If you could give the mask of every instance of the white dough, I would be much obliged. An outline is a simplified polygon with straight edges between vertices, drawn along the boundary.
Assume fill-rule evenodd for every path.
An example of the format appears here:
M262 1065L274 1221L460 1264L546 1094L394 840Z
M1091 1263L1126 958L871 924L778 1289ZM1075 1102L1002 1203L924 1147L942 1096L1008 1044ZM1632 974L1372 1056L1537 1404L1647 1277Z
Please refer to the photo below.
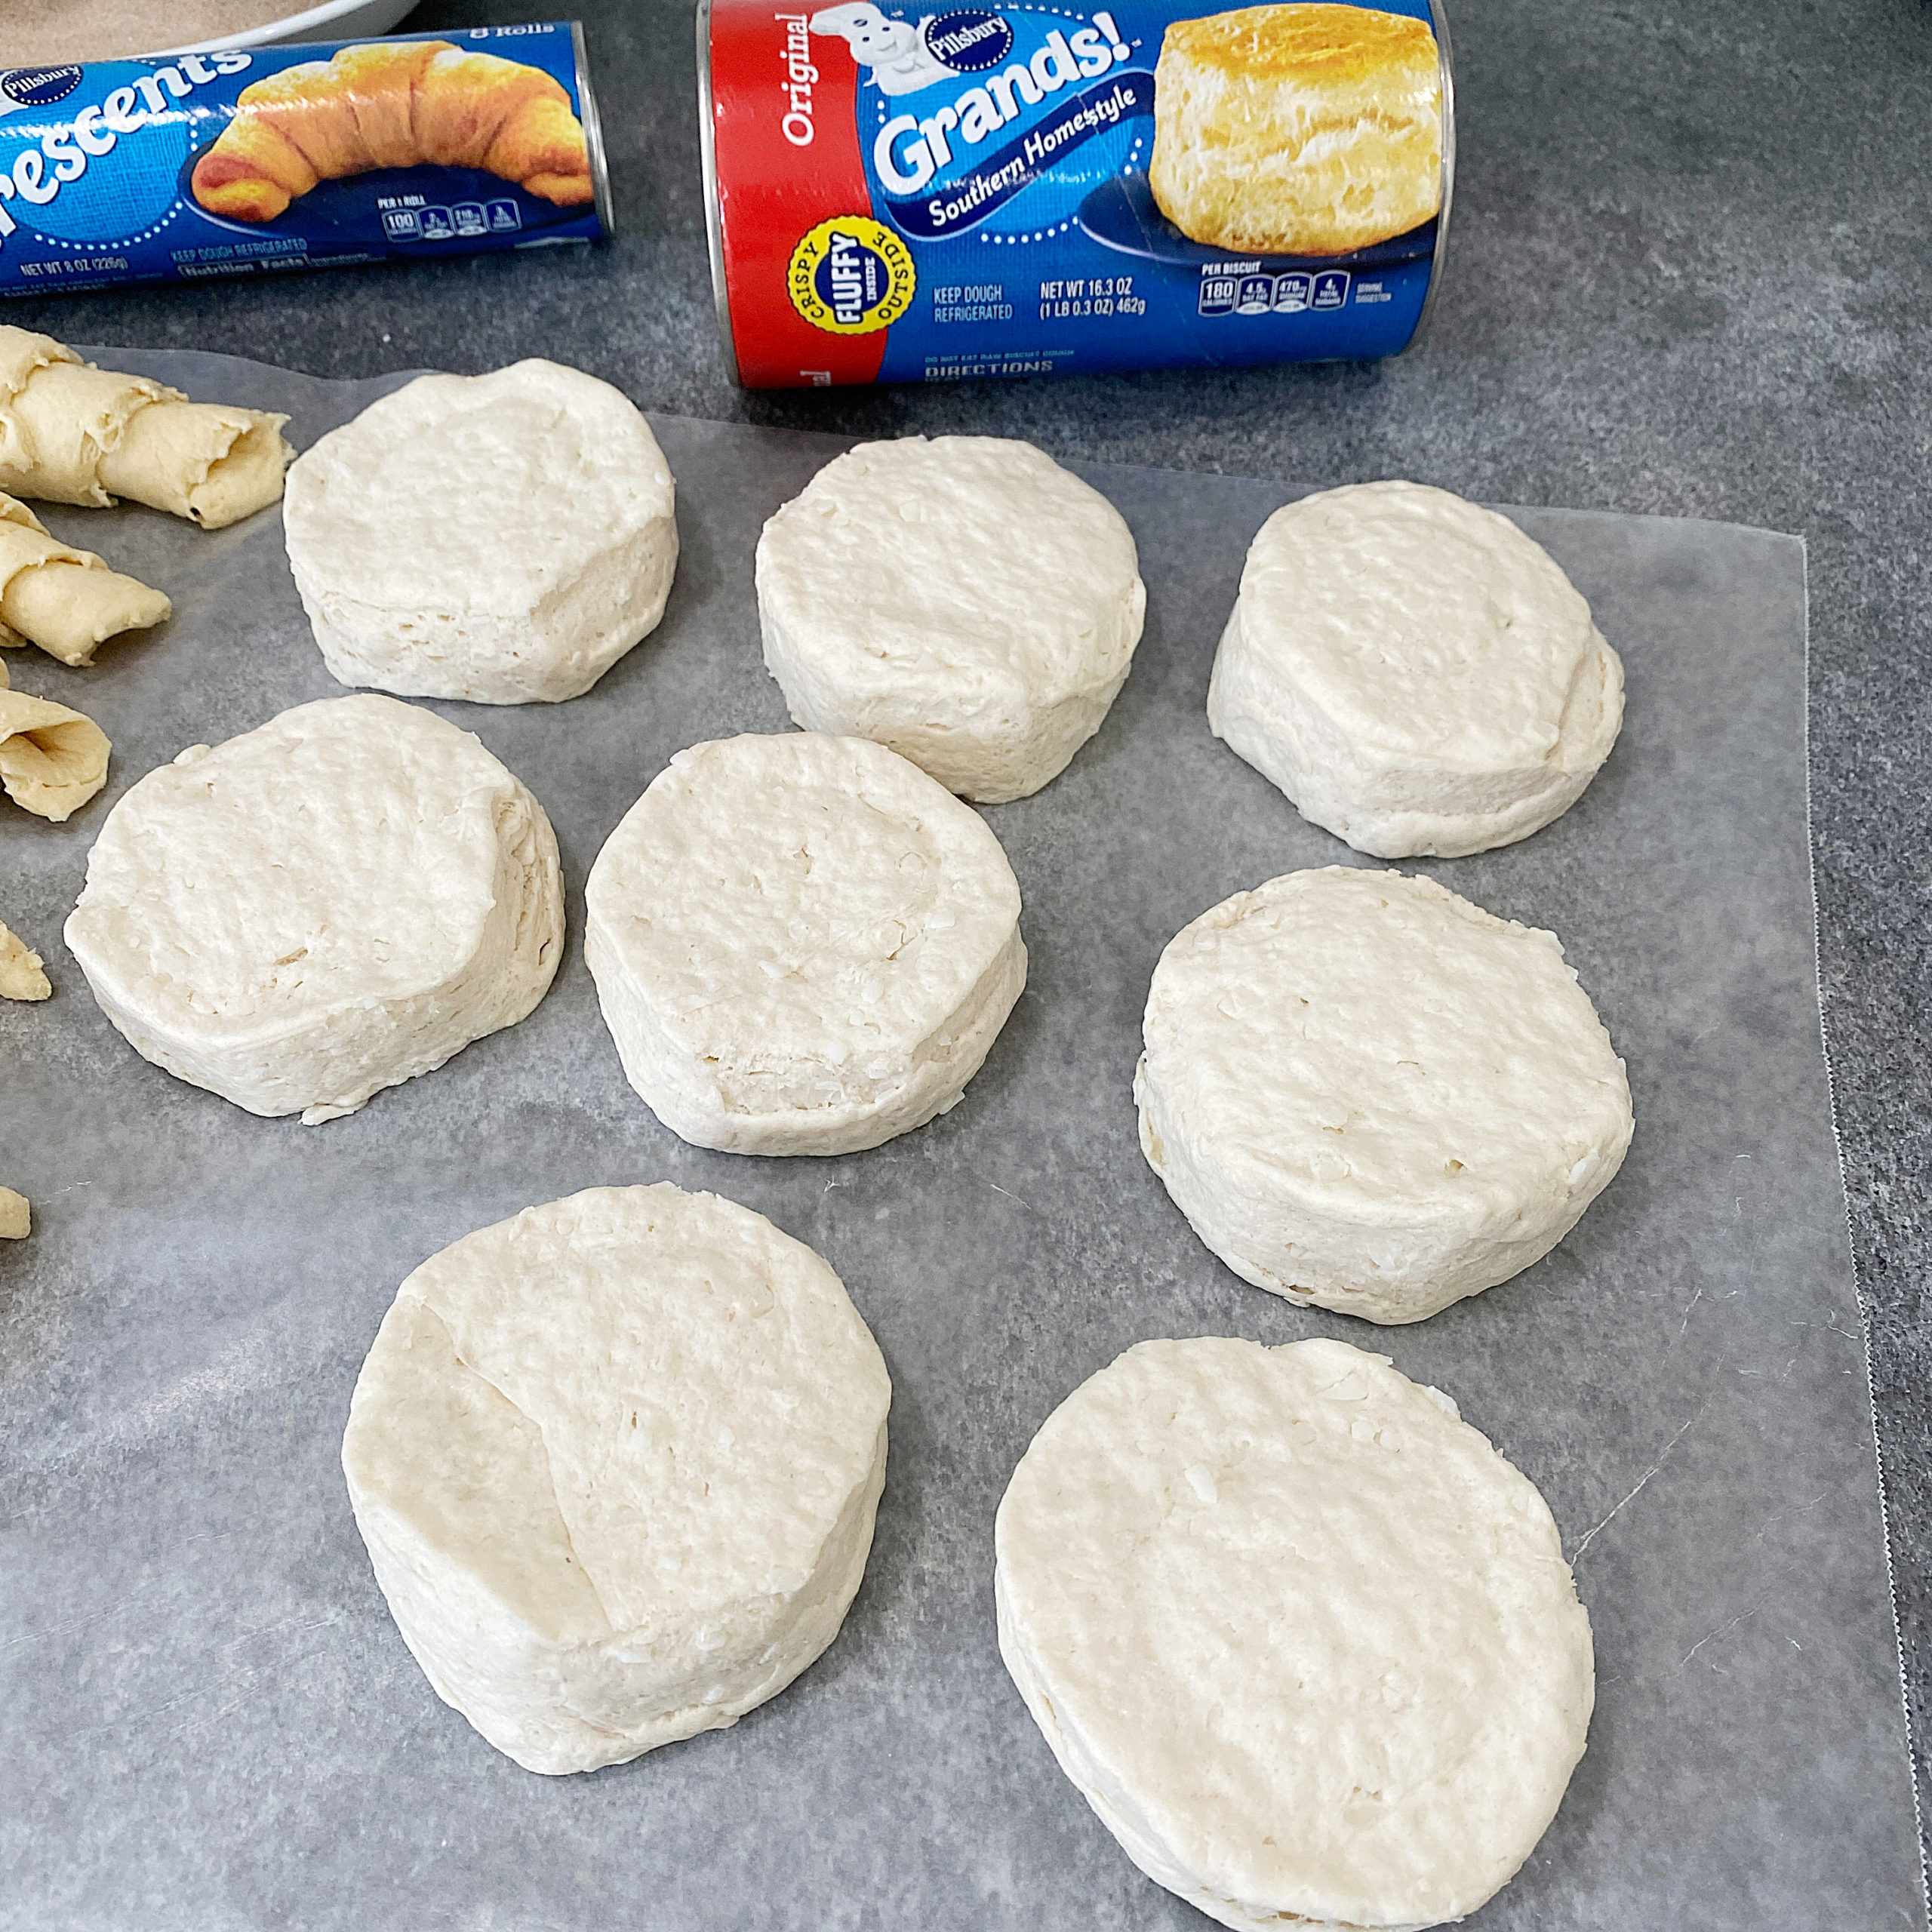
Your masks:
M288 472L284 516L290 565L328 670L339 681L401 694L503 704L569 700L585 691L660 621L678 552L672 477L645 417L620 390L577 370L531 358L478 377L426 375L373 405L300 457Z
M1380 1357L1325 1339L1269 1349L1244 1340L1145 1342L1078 1388L1046 1422L1017 1469L995 1520L995 1594L1001 1655L1061 1767L1141 1871L1226 1927L1408 1932L1463 1917L1505 1885L1547 1829L1583 1749L1595 1694L1592 1640L1550 1512L1536 1489L1435 1391L1410 1382Z
M361 1370L342 1451L355 1516L398 1629L437 1693L518 1764L548 1774L594 1769L734 1721L786 1687L832 1642L863 1577L884 1476L890 1382L877 1346L829 1266L757 1214L715 1195L663 1185L589 1189L470 1234L425 1263L404 1281Z
M1624 1066L1553 934L1499 919L1425 878L1337 867L1291 873L1225 900L1186 927L1164 950L1149 987L1135 1088L1143 1152L1201 1239L1242 1279L1288 1298L1386 1323L1411 1322L1516 1275L1553 1248L1620 1168L1634 1122Z
M1029 795L1056 776L1100 727L1124 680L1143 627L1146 599L1131 532L1108 500L1028 443L991 437L912 438L860 445L830 463L767 522L757 549L756 580L765 659L797 723L808 731L868 737L900 752L955 792L989 804Z
M259 1115L300 1112L310 1124L355 1111L377 1091L439 1066L472 1041L520 1021L544 996L562 954L564 921L556 840L539 802L475 738L420 708L369 694L304 704L215 748L195 746L142 779L114 806L90 855L85 886L64 934L103 1013L144 1057Z
M1546 552L1508 519L1441 490L1393 481L1346 487L1305 497L1271 515L1253 542L1213 670L1208 715L1214 733L1281 789L1303 816L1364 852L1384 857L1465 855L1524 838L1563 814L1580 795L1611 752L1623 722L1622 663L1594 625L1588 605Z
M923 1124L958 1101L1020 994L1026 973L1018 886L998 841L976 813L895 753L864 740L786 734L705 743L678 753L611 834L592 866L586 889L586 958L629 1082L666 1124L694 1144L743 1153L829 1155L866 1149Z

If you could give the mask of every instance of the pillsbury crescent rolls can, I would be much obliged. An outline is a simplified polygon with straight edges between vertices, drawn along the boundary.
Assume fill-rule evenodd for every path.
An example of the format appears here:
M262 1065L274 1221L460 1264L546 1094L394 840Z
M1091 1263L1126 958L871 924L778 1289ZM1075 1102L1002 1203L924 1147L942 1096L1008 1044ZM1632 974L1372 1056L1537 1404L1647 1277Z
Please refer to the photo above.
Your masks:
M1203 15L1172 0L956 6L934 13L869 0L788 10L786 0L700 0L698 25L700 107L712 266L728 356L743 383L765 388L1378 357L1399 353L1414 337L1433 293L1451 207L1455 127L1448 42L1438 0L1289 0Z
M138 281L229 279L389 259L412 259L592 241L610 232L609 191L580 29L555 20L346 42L233 49L122 60L0 69L0 295L47 294Z

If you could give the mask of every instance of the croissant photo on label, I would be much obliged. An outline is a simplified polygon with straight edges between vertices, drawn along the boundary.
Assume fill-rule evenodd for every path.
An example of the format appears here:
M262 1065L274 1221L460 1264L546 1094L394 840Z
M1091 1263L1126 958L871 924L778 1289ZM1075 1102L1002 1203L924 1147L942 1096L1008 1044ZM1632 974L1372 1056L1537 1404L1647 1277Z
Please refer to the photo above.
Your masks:
M559 208L592 205L595 191L586 134L563 84L541 67L435 40L382 42L342 47L331 58L289 66L241 90L226 127L194 166L191 185L195 203L211 214L246 223L270 223L321 183L384 169L435 166L481 170Z

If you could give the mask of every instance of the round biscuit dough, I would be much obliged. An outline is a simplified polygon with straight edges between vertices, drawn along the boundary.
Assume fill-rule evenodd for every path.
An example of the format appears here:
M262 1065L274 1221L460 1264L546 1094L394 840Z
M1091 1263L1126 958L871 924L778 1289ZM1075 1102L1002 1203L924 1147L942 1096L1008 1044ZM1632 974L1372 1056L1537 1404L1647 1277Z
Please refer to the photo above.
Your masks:
M1152 976L1134 1085L1143 1153L1203 1241L1244 1281L1287 1297L1387 1324L1414 1321L1517 1275L1555 1247L1618 1171L1632 1136L1633 1113L1624 1066L1553 934L1498 918L1425 878L1335 866L1289 874L1223 901L1184 928L1166 947Z
M343 1445L343 1465L357 1523L399 1631L437 1693L519 1765L546 1774L589 1770L728 1724L783 1690L833 1641L863 1574L884 1475L890 1380L876 1344L830 1266L758 1214L715 1195L662 1185L588 1189L470 1234L422 1264L402 1284L359 1374Z
M707 742L678 753L612 833L594 863L587 883L586 955L629 1082L664 1123L690 1143L728 1151L769 1155L845 1153L868 1149L923 1124L958 1101L1020 995L1026 973L1018 886L998 841L977 814L895 752L863 739L790 734Z
M522 1020L544 996L563 952L564 919L556 840L540 803L475 738L423 709L372 694L300 705L217 747L192 746L140 780L114 806L89 857L85 885L64 935L104 1014L144 1057L259 1115L300 1113L309 1124L357 1110L377 1091L438 1067L471 1041Z
M903 754L955 793L990 804L1031 795L1059 774L1100 725L1125 678L1143 628L1146 599L1131 532L1108 500L1026 442L990 437L915 437L860 445L829 464L767 522L757 548L756 583L765 658L795 721L805 730L869 738Z
M1623 666L1593 623L1589 606L1551 557L1509 519L1439 489L1393 481L1343 487L1303 498L1271 515L1250 546L1237 601L1217 651L1208 706L1211 730L1284 792L1303 816L1364 852L1381 857L1466 855L1524 838L1569 809L1610 755L1623 720Z
M995 1598L1001 1656L1061 1767L1142 1872L1227 1927L1306 1926L1310 1932L1407 1932L1463 1917L1506 1884L1544 1834L1583 1749L1595 1694L1592 1637L1551 1513L1537 1490L1435 1391L1410 1382L1380 1357L1327 1339L1271 1349L1238 1340L1144 1342L1086 1382L1049 1417L1016 1469L995 1518Z
M340 681L399 694L500 704L563 701L583 694L660 621L678 555L672 477L646 420L622 392L579 371L532 358L478 377L426 375L377 401L300 456L288 471L283 516L291 570L328 671Z

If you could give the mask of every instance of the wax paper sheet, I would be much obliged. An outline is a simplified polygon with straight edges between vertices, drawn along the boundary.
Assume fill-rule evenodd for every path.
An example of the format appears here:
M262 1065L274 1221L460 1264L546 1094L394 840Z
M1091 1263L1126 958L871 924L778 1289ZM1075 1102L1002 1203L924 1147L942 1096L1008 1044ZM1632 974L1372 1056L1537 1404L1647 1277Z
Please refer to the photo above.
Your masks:
M919 1133L844 1159L756 1160L690 1149L661 1128L625 1084L580 955L582 884L602 838L677 748L789 721L759 655L751 562L761 521L839 446L832 439L665 418L656 427L678 478L683 556L663 626L583 698L561 707L432 706L479 735L547 807L564 854L571 938L555 989L531 1018L336 1123L260 1121L144 1063L106 1024L59 936L107 808L155 763L337 691L306 632L272 513L212 536L146 511L48 511L54 529L169 591L176 617L81 671L11 653L15 682L95 715L115 747L106 792L61 827L0 805L0 916L45 954L57 992L43 1007L0 1006L0 1179L32 1198L37 1232L0 1257L0 1922L51 1929L900 1927L1183 1927L1206 1922L1137 1873L1057 1769L997 1658L990 1576L992 1515L1015 1460L1057 1403L1131 1343L1152 1336L1342 1337L1444 1388L1549 1498L1595 1629L1599 1695L1588 1750L1553 1826L1517 1879L1473 1921L1486 1932L1895 1927L1923 1924L1874 1449L1820 1033L1805 820L1804 552L1795 540L1738 528L1543 510L1515 512L1575 577L1628 668L1628 722L1607 768L1565 818L1517 847L1420 867L1493 911L1554 929L1628 1062L1638 1126L1623 1171L1554 1254L1512 1282L1405 1330L1298 1309L1241 1284L1199 1245L1138 1152L1130 1085L1149 974L1168 937L1221 897L1297 866L1358 860L1209 735L1203 707L1211 656L1252 532L1294 485L1094 468L1140 543L1149 620L1131 678L1099 737L1040 795L987 811L1023 888L1029 987L962 1105ZM796 1685L736 1726L591 1776L545 1780L500 1757L432 1694L393 1629L352 1524L337 1456L356 1369L400 1279L441 1245L524 1206L590 1185L663 1179L741 1200L826 1255L875 1331L894 1378L890 1474L866 1580L838 1641ZM285 408L303 445L398 380L331 383L211 356L115 354L201 396Z

